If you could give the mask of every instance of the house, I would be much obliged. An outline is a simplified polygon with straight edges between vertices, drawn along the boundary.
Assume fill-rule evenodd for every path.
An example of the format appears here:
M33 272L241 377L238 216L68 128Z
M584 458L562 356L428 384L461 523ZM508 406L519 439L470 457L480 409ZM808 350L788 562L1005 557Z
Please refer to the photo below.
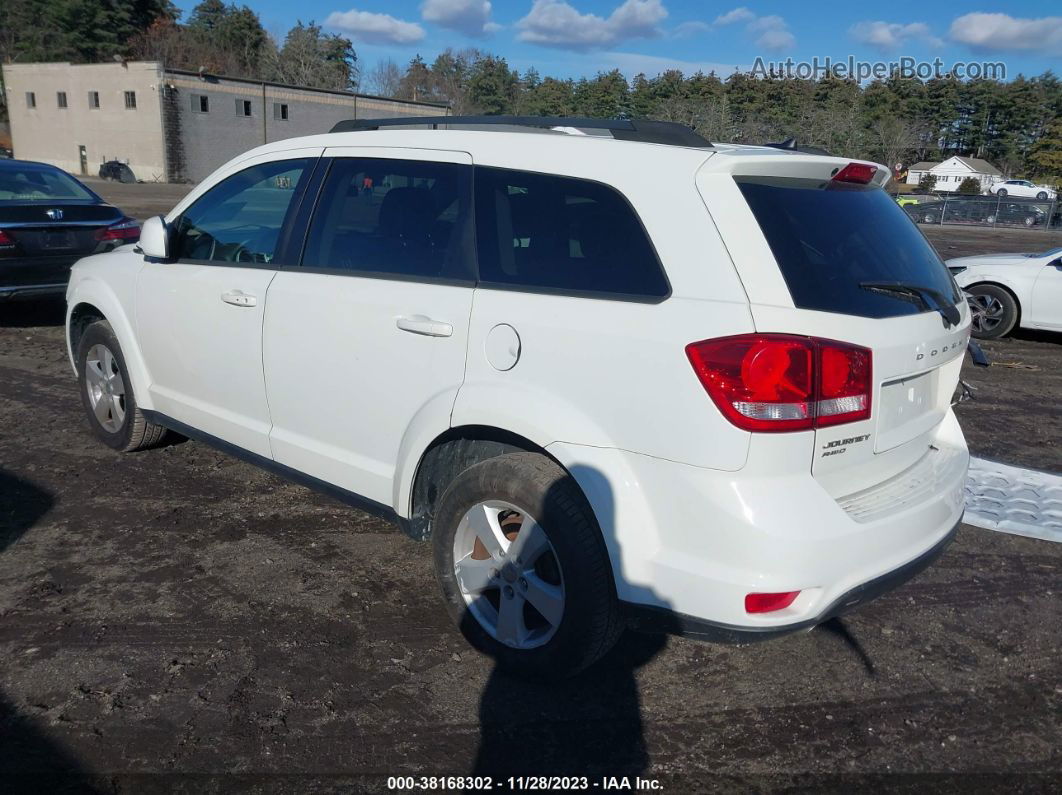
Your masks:
M233 157L259 145L287 138L327 132L340 120L408 116L444 116L450 112L441 104L391 99L347 92L303 87L169 69L154 61L92 64L46 63L4 64L2 68L15 157L52 164L78 175L97 175L101 163L112 159L127 163L140 181L198 182Z
M982 193L988 190L991 185L1002 178L1001 171L983 159L957 156L952 156L944 161L937 163L923 161L910 166L908 170L907 183L917 185L926 172L936 176L935 190L943 192L956 192L965 178L973 177L979 181Z

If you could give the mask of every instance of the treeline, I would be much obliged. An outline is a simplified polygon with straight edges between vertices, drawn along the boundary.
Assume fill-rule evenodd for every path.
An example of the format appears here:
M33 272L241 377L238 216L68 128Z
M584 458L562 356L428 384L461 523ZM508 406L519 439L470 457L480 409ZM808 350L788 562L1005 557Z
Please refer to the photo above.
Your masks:
M897 76L860 86L857 82L829 77L817 80L758 78L744 72L725 76L668 71L654 77L639 75L629 82L617 69L579 80L543 77L533 68L522 74L509 68L504 58L476 50L446 51L429 64L417 56L405 68L385 60L364 74L362 89L403 98L449 102L457 113L471 112L649 118L683 122L715 142L764 143L794 137L801 143L821 147L839 155L868 158L891 165L940 160L956 154L984 158L1009 175L1059 179L1062 175L1062 83L1051 71L1034 78L1019 76L1008 82L941 77L924 82Z
M257 14L249 8L216 0L204 0L195 7L184 24L179 21L180 11L168 0L0 0L0 60L6 63L43 61L100 62L120 58L161 61L170 67L228 75L339 90L355 90L358 84L357 58L350 39L324 32L318 24L300 22L277 41L264 29Z
M891 165L943 159L956 154L987 159L1009 176L1062 180L1062 82L1051 72L1004 82L991 80L961 81L948 76L922 81L897 76L864 84L829 77L817 80L762 78L740 73L724 76L669 71L653 77L639 75L629 81L616 69L578 80L542 76L534 67L520 74L504 58L478 49L446 50L430 63L418 56L404 66L385 59L361 75L351 41L301 21L278 41L265 30L253 9L216 0L203 0L183 23L170 0L0 0L0 61L9 62L56 61L97 62L119 57L161 61L171 67L339 90L360 90L385 96L448 103L456 113L649 117L686 123L712 141L761 143L791 138L845 156L868 158Z

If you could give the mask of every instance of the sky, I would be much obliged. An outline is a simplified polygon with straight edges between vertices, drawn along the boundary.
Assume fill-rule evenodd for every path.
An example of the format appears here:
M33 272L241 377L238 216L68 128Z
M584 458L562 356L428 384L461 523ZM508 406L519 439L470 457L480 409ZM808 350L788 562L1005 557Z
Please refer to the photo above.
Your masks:
M533 66L544 76L582 77L617 68L630 78L641 71L651 76L669 68L725 74L752 67L758 57L767 62L854 58L863 62L892 61L904 55L920 60L942 59L946 68L956 62L980 61L1004 62L1008 78L1062 68L1062 4L1045 0L1012 0L1008 2L950 2L939 0L839 3L759 1L701 2L694 0L343 0L245 0L269 31L279 37L297 21L314 21L353 40L363 69L387 57L402 65L419 53L428 61L447 48L477 47L502 56L521 72ZM178 0L186 16L197 0Z

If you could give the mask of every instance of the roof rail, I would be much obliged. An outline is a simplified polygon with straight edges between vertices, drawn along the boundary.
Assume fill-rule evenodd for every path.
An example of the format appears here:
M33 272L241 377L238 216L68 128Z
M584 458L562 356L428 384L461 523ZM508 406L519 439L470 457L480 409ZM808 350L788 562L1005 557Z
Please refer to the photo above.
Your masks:
M436 130L441 125L446 127L492 125L542 128L547 129L557 127L568 128L608 130L614 139L692 147L711 147L711 143L686 125L674 122L646 120L602 119L570 117L482 115L484 116L438 116L373 119L353 119L340 121L332 127L331 132L348 132L377 130L384 127L397 127L419 125L429 125Z

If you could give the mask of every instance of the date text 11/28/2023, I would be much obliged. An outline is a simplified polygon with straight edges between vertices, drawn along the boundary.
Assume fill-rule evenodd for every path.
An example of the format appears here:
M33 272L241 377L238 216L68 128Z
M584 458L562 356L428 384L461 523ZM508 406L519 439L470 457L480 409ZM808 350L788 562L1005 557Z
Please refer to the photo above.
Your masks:
M387 789L398 791L434 791L438 792L469 791L553 791L560 790L583 791L663 791L662 783L656 779L633 776L605 776L594 778L583 776L512 776L505 778L495 778L491 776L390 776L387 781Z

